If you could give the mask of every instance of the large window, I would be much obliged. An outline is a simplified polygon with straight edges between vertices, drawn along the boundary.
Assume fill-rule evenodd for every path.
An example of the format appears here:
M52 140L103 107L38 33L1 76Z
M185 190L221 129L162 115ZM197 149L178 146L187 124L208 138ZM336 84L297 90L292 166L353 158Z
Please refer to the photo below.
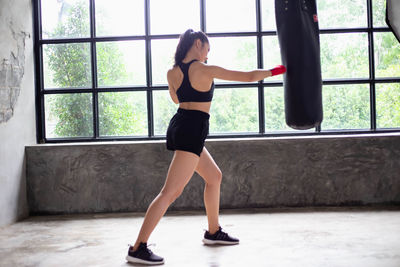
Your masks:
M281 62L274 15L274 0L34 0L34 11L38 133L38 142L60 142L69 141L157 139L164 138L168 122L178 107L169 98L165 72L173 65L173 58L179 35L189 28L206 32L209 36L211 48L209 55L209 63L243 71L258 68L271 68ZM303 131L290 129L285 122L282 75L252 83L234 83L216 79L215 100L211 107L210 137L239 136L258 136L371 132L400 130L400 45L385 23L385 0L317 0L320 31L324 120L319 128Z

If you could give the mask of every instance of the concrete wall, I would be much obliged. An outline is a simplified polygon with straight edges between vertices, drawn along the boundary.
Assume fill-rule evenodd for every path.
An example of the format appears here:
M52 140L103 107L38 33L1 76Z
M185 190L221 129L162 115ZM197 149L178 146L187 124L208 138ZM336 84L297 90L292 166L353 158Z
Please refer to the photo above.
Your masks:
M35 99L33 65L32 20L32 9L30 0L0 0L0 226L9 224L28 215L28 209L26 197L25 154L25 145L35 144Z
M223 172L223 182L221 190L221 208L232 208L292 206L388 204L400 204L400 134L395 135L345 137L295 138L270 138L251 140L215 140L207 141L206 146ZM144 211L162 187L172 155L165 148L164 142L150 143L129 143L42 145L27 147L27 166L28 196L30 209L33 214L133 211ZM196 174L189 183L181 197L172 205L170 209L203 209L203 180Z

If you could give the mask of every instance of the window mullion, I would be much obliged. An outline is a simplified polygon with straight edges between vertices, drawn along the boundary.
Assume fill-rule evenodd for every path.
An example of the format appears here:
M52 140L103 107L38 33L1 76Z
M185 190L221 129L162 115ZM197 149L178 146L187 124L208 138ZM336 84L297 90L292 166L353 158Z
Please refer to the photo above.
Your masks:
M40 43L41 37L41 21L42 23L41 14L41 1L33 1L33 20L34 27L33 31L34 45L35 75L35 93L36 115L36 125L37 143L44 143L46 138L45 133L45 118L44 97L43 66L43 57L42 44Z
M200 19L201 31L206 32L206 4L205 0L199 0L200 2Z
M145 38L146 60L146 71L147 91L146 89L147 95L147 103L148 125L148 136L153 138L154 134L154 126L153 105L153 101L152 88L151 90L152 84L152 75L151 70L152 72L151 59L151 41L150 34L151 36L150 25L150 0L144 0L145 12Z
M96 46L95 37L96 33L95 22L95 0L90 0L90 7L89 5L90 13L89 12L90 20L90 31L91 61L92 83L92 93L93 121L93 125L94 139L99 138L99 122L98 99L98 93L96 89L98 87L97 80L97 67Z
M367 6L368 28L368 41L369 63L369 67L370 89L370 102L371 130L376 130L376 101L375 78L375 72L374 49L373 26L372 0L367 0Z
M259 69L263 69L263 57L262 36L261 32L262 30L262 25L261 4L261 0L255 0L256 2L256 14L257 36L257 66ZM264 132L265 134L265 109L264 92L263 81L259 81L258 84L258 101L259 105L258 109L259 113L259 133L263 134Z

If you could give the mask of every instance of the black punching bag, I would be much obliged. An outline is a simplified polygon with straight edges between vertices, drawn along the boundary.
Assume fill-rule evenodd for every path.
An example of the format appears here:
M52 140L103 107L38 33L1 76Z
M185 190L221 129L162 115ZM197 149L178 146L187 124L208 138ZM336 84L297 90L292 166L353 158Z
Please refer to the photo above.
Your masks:
M281 52L282 64L286 66L287 71L284 75L285 111L287 125L295 129L303 130L312 128L318 126L322 121L323 116L322 101L322 83L320 57L320 49L318 19L316 7L316 0L275 0L275 8L277 31Z
M387 0L386 5L386 22L389 27L392 31L399 42L400 42L400 1L398 0Z

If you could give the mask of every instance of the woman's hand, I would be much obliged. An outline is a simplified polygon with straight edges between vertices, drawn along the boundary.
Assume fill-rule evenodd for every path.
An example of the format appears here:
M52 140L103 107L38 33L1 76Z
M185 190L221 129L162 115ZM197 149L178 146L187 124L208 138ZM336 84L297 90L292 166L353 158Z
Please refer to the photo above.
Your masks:
M273 76L285 73L286 71L286 67L282 65L279 65L277 66L269 71L271 71L271 76Z

